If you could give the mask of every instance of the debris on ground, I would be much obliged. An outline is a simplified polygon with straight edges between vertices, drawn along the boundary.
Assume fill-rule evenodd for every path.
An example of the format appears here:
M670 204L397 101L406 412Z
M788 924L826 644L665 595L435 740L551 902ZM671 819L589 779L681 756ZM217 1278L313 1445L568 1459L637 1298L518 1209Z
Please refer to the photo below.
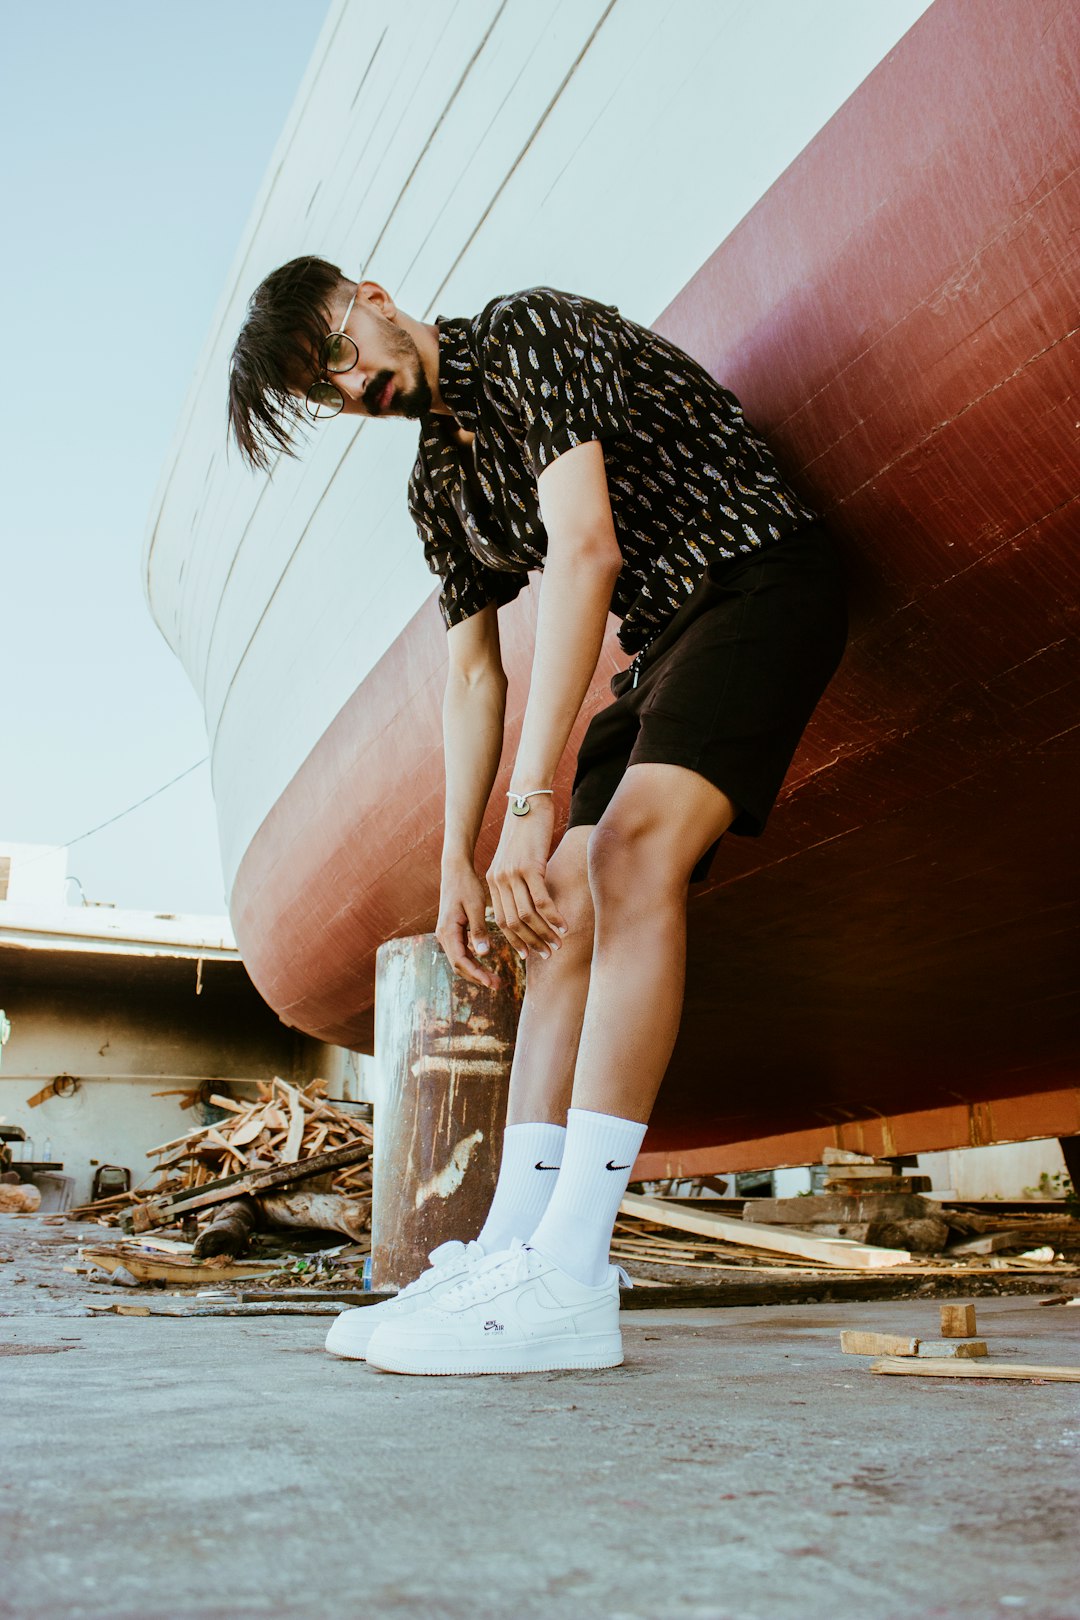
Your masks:
M924 1278L926 1290L974 1286L978 1292L992 1292L996 1274L1080 1276L1080 1220L1068 1211L1043 1212L1035 1205L1018 1215L1014 1204L1006 1215L944 1205L916 1193L866 1192L865 1183L885 1180L891 1164L850 1153L826 1166L831 1180L838 1183L851 1166L875 1171L873 1175L854 1178L864 1184L857 1193L737 1200L707 1196L707 1177L700 1183L701 1196L642 1199L628 1192L615 1227L610 1255L639 1281L694 1284L756 1276L783 1289L789 1280L863 1278ZM885 1243L863 1243L856 1233L883 1232L872 1224L881 1212L920 1222L924 1207L933 1210L943 1233L966 1237L976 1230L991 1239L1001 1233L1007 1240L990 1246L1007 1252L963 1253L943 1244L938 1253L893 1249Z
M41 1202L41 1193L37 1187L29 1183L14 1183L2 1182L0 1186L0 1213L29 1214L37 1211Z
M208 1273L219 1281L259 1279L270 1286L288 1286L290 1280L326 1287L335 1279L359 1287L364 1262L370 1251L373 1132L370 1121L326 1099L326 1084L318 1079L301 1088L277 1078L258 1084L258 1097L245 1102L214 1092L208 1099L222 1116L149 1150L160 1175L153 1185L101 1199L68 1212L68 1219L90 1219L103 1226L123 1225L132 1236L117 1243L84 1246L79 1264L114 1276L121 1269L142 1284L186 1287L206 1282ZM304 1241L290 1234L288 1252L281 1253L281 1230L341 1234L349 1240L314 1257L296 1250ZM169 1227L183 1236L162 1236Z
M869 1370L874 1373L1014 1379L1041 1381L1080 1381L1080 1367L1073 1367L990 1361L985 1340L974 1338L977 1326L974 1303L959 1303L939 1306L941 1340L930 1340L866 1331L842 1330L840 1336L841 1353L884 1357L870 1365Z

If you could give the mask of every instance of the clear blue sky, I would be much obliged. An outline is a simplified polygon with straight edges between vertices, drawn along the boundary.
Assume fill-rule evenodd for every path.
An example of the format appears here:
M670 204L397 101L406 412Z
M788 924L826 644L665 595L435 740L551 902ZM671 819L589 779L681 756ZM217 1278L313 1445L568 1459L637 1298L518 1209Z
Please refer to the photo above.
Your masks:
M0 838L64 844L152 791L207 753L201 712L184 673L152 624L143 596L138 563L151 499L208 326L261 180L326 16L329 0L0 0L0 216L4 221L0 273L7 383L0 409L3 474L0 480L0 671L4 702L0 758ZM222 911L225 905L207 766L173 789L73 850L70 864L89 897L157 911Z

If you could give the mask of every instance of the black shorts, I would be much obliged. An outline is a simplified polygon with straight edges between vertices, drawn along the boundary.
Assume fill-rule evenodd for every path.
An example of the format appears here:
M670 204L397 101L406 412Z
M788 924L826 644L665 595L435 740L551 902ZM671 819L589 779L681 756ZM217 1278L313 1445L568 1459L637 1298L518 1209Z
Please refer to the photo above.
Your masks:
M739 808L729 831L741 836L760 837L811 714L842 659L849 631L844 569L834 538L819 520L737 563L710 568L688 599L635 663L614 676L610 684L615 701L592 718L578 755L568 827L597 824L630 764L667 763L694 770L726 794ZM692 882L707 876L718 842L695 865Z

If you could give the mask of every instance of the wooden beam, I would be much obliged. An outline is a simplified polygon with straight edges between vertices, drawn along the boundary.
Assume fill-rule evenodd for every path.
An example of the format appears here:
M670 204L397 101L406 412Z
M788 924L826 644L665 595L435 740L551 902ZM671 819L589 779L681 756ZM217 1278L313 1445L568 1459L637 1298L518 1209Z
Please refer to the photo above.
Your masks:
M919 1353L919 1338L877 1332L854 1330L843 1330L840 1336L842 1352L846 1354L882 1356L913 1356Z
M627 1194L620 1205L621 1213L640 1217L662 1225L769 1252L794 1255L843 1268L877 1270L910 1264L912 1257L908 1251L880 1248L844 1239L823 1239L783 1227L761 1225L713 1213L703 1206L700 1211L651 1197Z
M1035 1380L1045 1381L1080 1381L1080 1366L1047 1365L968 1360L948 1361L913 1358L886 1358L872 1364L869 1370L874 1373L982 1379Z

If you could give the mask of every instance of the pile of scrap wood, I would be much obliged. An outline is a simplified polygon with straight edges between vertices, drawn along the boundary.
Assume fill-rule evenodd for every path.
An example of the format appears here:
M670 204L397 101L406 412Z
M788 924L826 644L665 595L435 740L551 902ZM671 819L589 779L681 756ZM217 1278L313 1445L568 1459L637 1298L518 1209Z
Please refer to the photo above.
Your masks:
M745 1203L742 1218L704 1199L683 1201L626 1194L612 1240L611 1257L632 1272L639 1267L696 1273L692 1281L708 1281L702 1273L746 1269L778 1271L879 1273L905 1271L950 1273L1053 1268L1070 1275L1080 1268L1067 1263L1053 1245L1032 1248L1024 1229L985 1233L933 1255L893 1246L898 1234L891 1225L852 1221L814 1223L812 1196L782 1200L758 1198ZM993 1223L978 1216L933 1215L947 1231L954 1225L961 1231ZM1027 1253L1006 1256L992 1251L1001 1247L1016 1248L1027 1245ZM909 1221L916 1224L928 1218L919 1212L909 1212ZM870 1196L864 1193L841 1195L851 1203ZM915 1195L882 1193L873 1196L910 1198ZM824 1201L835 1200L837 1195L829 1191ZM804 1217L805 1206L811 1206L810 1219ZM780 1221L781 1211L791 1224Z
M791 1227L768 1225L711 1209L706 1199L689 1203L628 1193L622 1202L611 1251L613 1259L626 1263L655 1261L666 1265L723 1268L733 1265L762 1264L878 1271L900 1267L912 1259L908 1252L838 1237L823 1238ZM683 1235L677 1240L667 1235L671 1228ZM665 1235L656 1235L658 1226Z
M150 1189L121 1195L70 1211L68 1215L114 1225L120 1221L137 1231L173 1225L195 1215L206 1224L195 1249L200 1254L241 1254L254 1231L272 1225L341 1231L358 1243L369 1242L373 1137L371 1124L326 1100L326 1083L316 1079L302 1089L277 1078L258 1084L258 1098L247 1102L216 1093L210 1099L224 1116L147 1151L158 1161L159 1181Z
M759 1223L805 1227L817 1237L847 1239L921 1255L972 1256L1030 1248L1030 1241L1022 1231L995 1231L995 1219L944 1209L941 1204L923 1195L930 1190L929 1177L897 1173L889 1161L837 1148L825 1148L822 1159L826 1172L823 1193L789 1198L757 1198L746 1203L743 1213Z

